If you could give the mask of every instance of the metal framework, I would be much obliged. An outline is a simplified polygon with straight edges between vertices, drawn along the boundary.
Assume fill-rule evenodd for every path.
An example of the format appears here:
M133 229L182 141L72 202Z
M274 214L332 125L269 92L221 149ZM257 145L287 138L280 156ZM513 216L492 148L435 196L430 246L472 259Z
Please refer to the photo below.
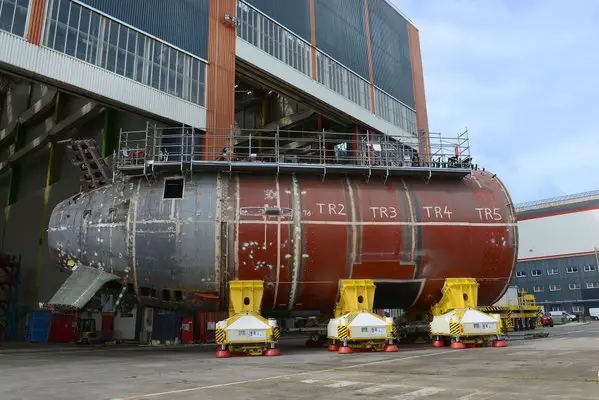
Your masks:
M454 138L444 138L437 134L427 147L428 156L424 158L418 153L419 139L414 136L390 136L369 131L357 133L318 131L239 129L213 130L207 133L188 127L158 127L148 123L145 130L120 132L118 151L114 158L114 171L126 175L139 175L150 176L162 172L175 171L190 172L210 168L227 171L264 170L277 173L302 171L318 173L324 176L331 173L360 173L368 176L375 175L387 177L391 175L421 175L429 178L433 175L465 176L478 167L472 163L467 131Z

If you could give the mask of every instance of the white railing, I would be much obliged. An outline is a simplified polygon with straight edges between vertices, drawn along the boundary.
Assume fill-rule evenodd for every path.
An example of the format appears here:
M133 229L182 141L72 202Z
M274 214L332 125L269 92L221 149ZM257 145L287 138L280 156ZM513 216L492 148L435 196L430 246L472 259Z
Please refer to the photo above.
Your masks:
M211 163L261 165L333 166L362 167L446 169L471 169L477 167L473 165L468 142L461 135L456 138L440 138L431 142L430 150L433 157L429 159L421 157L419 149L406 144L413 140L413 136L393 137L372 132L342 132L246 129L213 129L209 134L186 127L159 127L148 125L145 131L121 132L118 151L115 158L117 169L142 171L159 166L175 166L184 170L185 165Z
M48 0L44 25L42 45L97 66L198 105L205 106L206 100L206 63L201 59L159 40L75 1L69 0Z
M312 66L311 45L307 42L248 4L238 0L237 7L237 19L239 23L237 29L237 36L300 72L308 76L312 76Z
M414 110L374 85L375 99L375 107L373 111L369 81L318 49L316 49L316 80L324 86L399 128L405 133L416 135L416 114ZM242 0L237 1L237 36L306 75L312 78L312 59L311 44L260 11Z

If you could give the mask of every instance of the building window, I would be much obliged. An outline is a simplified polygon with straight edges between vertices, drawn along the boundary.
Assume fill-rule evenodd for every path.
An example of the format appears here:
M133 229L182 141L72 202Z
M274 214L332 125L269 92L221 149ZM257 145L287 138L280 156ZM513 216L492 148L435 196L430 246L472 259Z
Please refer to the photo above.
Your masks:
M596 271L596 266L594 265L587 265L585 266L584 267L584 272L591 272Z
M526 274L526 272L522 271L517 271L516 276L517 277L524 277L528 276Z
M29 6L29 1L17 0L19 1L11 0L0 0L0 29L24 38L25 32L27 15Z
M533 286L533 292L543 292L544 290L544 286L540 285L536 286Z
M561 306L552 306L551 309L551 311L561 311Z
M70 0L48 0L48 13L43 34L43 45L47 47L145 85L201 106L205 106L206 63L198 58L148 36L139 31L130 28Z
M559 273L559 269L557 268L549 268L551 269L547 269L547 274L550 275L557 275Z
M553 284L549 286L549 290L552 291L559 291L561 290L560 285L557 285Z
M576 305L572 306L572 312L575 313L583 313L584 311L584 306L580 305Z
M532 270L531 272L531 276L540 276L541 274L541 270L537 269L538 270Z
M581 287L580 283L570 283L569 285L569 289L572 290L580 289Z
M518 287L518 292L522 294L526 293L526 288L522 287L520 287L519 289Z
M567 273L574 273L578 272L578 268L575 266L570 266L572 267L567 267L566 270Z
M599 282L587 282L586 284L586 288L589 289L595 288L599 288Z

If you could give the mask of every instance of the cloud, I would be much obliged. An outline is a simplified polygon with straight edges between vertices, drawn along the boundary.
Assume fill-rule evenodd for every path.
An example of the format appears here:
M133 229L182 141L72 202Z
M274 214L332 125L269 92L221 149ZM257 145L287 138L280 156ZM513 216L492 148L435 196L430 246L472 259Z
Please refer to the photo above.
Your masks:
M468 127L473 155L478 163L495 172L507 186L515 202L520 202L599 189L599 25L595 17L599 14L599 1L579 0L568 3L553 0L501 1L471 0L392 0L414 22L420 33L430 130L452 136Z

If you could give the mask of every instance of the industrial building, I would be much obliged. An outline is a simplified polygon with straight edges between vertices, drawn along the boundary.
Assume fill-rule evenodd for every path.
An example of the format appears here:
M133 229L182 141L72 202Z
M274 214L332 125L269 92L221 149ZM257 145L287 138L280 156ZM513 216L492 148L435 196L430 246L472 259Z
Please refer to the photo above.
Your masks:
M121 131L136 131L148 134L149 127L191 129L194 145L201 148L202 159L214 159L226 152L231 134L248 136L247 156L256 157L252 149L262 146L264 135L279 132L302 132L301 137L288 137L286 159L338 158L340 154L357 154L358 144L396 142L422 159L443 162L455 155L469 156L467 135L448 142L429 133L418 30L411 21L387 0L300 0L289 2L270 0L225 0L117 2L106 0L0 0L0 199L6 203L0 210L1 253L15 256L11 265L18 265L18 275L5 300L14 309L2 319L16 321L17 329L22 335L26 314L51 298L67 277L48 254L47 231L49 215L57 204L83 190L101 186L112 179L112 156L123 147ZM70 139L94 139L98 156L105 159L94 178L85 177L67 150ZM140 338L145 319L135 310L117 322L125 336ZM351 139L314 146L337 133ZM180 321L184 314L171 318L166 311L154 317ZM381 157L380 144L371 146L374 157Z
M519 235L519 247L517 267L512 283L521 289L533 294L540 305L544 306L545 311L564 311L574 314L589 315L588 309L599 307L599 224L599 192L588 192L579 194L520 204L517 208Z

